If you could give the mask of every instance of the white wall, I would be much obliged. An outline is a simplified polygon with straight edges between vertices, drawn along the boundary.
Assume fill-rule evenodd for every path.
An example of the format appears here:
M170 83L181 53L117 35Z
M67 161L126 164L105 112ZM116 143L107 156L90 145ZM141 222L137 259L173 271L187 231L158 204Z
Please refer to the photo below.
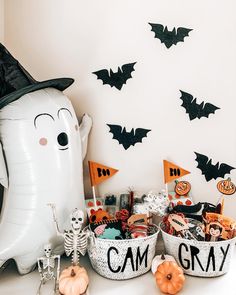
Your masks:
M3 42L4 40L4 0L0 0L0 42Z
M93 118L94 124L90 142L88 158L120 169L118 174L99 186L100 194L123 191L132 186L138 191L144 192L152 188L160 189L163 185L162 159L166 158L191 171L191 175L185 178L191 181L193 194L196 201L205 200L215 203L219 196L216 187L217 180L206 182L200 171L196 166L194 151L213 157L213 163L220 161L236 167L236 120L235 111L236 101L235 92L236 78L235 71L236 67L235 0L230 0L226 3L220 0L195 1L183 0L151 0L147 1L131 0L112 1L108 0L93 1L69 0L6 0L5 42L8 47L31 73L36 78L40 80L63 76L69 76L76 79L76 83L67 91L79 116L87 111ZM137 62L133 76L120 91L107 85L105 86L91 72L105 68L113 68L129 62ZM209 101L222 109L211 115L209 119L203 118L190 121L181 105L179 89L192 93L201 100ZM149 22L160 23L175 27L183 26L194 29L185 41L167 50L150 30ZM105 123L124 125L127 129L140 127L152 129L143 142L125 151L112 137ZM236 203L235 196L228 196L226 202L226 213L236 217ZM236 170L232 170L231 177L236 182ZM89 191L89 182L86 180L86 190Z

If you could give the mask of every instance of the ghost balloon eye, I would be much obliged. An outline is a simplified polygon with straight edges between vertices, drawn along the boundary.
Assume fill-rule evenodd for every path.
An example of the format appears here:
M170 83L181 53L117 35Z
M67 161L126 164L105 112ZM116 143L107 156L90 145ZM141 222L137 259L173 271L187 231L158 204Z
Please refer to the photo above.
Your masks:
M61 111L65 111L69 113L72 118L72 114L69 109L65 108L60 108L62 109L59 109L57 114L59 119L60 117L60 113Z
M63 132L58 135L57 140L59 144L59 145L64 146L66 146L68 143L68 137L66 133Z
M54 121L55 121L53 116L47 113L40 113L42 114L38 114L34 119L34 125L36 129L37 127L37 122L38 118L42 117L40 116L45 116L50 118Z

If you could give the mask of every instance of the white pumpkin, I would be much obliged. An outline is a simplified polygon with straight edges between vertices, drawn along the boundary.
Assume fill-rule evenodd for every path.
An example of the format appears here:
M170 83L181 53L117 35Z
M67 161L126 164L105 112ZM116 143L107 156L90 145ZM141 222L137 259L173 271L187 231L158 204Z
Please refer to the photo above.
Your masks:
M173 256L164 254L160 254L162 255L158 255L154 257L152 263L151 270L153 274L153 276L156 272L159 265L166 261L169 261L176 262L175 258Z

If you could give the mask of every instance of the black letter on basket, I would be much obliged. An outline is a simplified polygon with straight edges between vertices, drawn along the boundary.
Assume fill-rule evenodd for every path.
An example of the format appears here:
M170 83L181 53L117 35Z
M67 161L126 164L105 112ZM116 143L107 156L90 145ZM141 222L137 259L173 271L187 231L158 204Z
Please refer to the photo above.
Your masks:
M224 250L221 246L220 248L224 256L220 267L219 271L222 271L226 257L227 254L229 249L230 244L229 243L225 252L224 251Z
M196 257L196 261L197 260L200 267L201 267L202 271L204 271L204 270L198 257L199 256L197 256L200 251L197 247L193 246L190 245L191 255L192 265L192 269L194 272L194 257Z
M140 265L141 267L142 262L144 259L145 256L145 269L147 266L147 260L149 245L147 245L146 249L141 257L140 250L139 246L137 249L136 264L136 271L138 271L138 266Z
M215 271L215 261L214 248L215 247L211 246L208 258L207 266L206 271L207 273L210 265L210 259L212 259L212 263L213 271Z
M113 249L118 255L118 250L114 247L110 247L107 253L108 260L108 264L110 271L114 273L118 273L120 271L121 267L119 266L116 270L112 269L110 262L110 253Z
M186 270L190 268L190 261L186 259L183 259L187 262L187 266L184 266L182 258L182 247L184 246L187 252L188 252L188 248L186 244L182 243L181 243L179 247L178 256L181 266Z
M127 261L129 258L132 266L132 270L134 271L135 270L134 268L134 264L133 255L131 247L128 247L127 253L125 259L124 264L122 268L121 272L124 272L127 262Z

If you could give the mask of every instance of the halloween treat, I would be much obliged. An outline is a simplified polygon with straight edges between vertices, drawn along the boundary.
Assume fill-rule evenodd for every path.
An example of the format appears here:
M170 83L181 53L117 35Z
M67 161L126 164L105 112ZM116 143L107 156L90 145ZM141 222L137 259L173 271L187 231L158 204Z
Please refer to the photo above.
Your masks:
M116 216L116 206L105 206L106 213L107 212L110 216L111 218L115 218Z
M148 226L144 224L132 224L129 228L130 237L133 238L138 238L147 237L148 235Z
M225 216L220 214L214 213L206 213L204 217L205 224L206 228L205 233L206 231L206 240L210 241L211 240L215 240L213 241L220 240L225 240L233 238L236 236L236 221L231 218Z
M136 214L132 215L130 218L129 216L128 222L128 226L132 225L133 224L140 223L138 224L143 224L147 225L148 221L147 223L147 215L145 214Z
M228 178L225 181L225 179L218 182L217 184L217 188L219 191L220 192L225 195L230 195L234 194L236 190L236 186L234 184L231 180L232 179Z
M66 295L80 295L85 293L87 289L89 282L89 280L87 272L84 267L76 266L70 266L62 271L62 272L59 279L59 290L61 294Z
M151 191L147 194L148 195L143 197L144 204L145 204L148 210L148 212L155 214L159 216L163 216L166 212L169 204L169 200L163 191L160 193L156 193L152 191Z
M220 213L222 205L220 204L217 205L217 206L210 203L204 202L199 202L199 203L189 206L183 205L169 206L169 213L180 213L184 214L185 217L194 219L198 220L202 222L203 221L203 217L206 212L209 212Z
M89 219L90 223L103 221L103 220L107 220L112 218L107 211L104 210L100 208L97 210L93 210L92 208L91 213L91 214Z
M162 224L164 231L172 235L177 235L181 230L188 229L187 223L186 223L184 214L180 213L175 213L177 214L168 214L163 217L163 222Z
M185 277L183 273L183 270L178 266L176 262L171 261L167 261L165 262L164 262L159 265L155 274L156 281L157 285L163 293L169 294L173 295L177 293L181 290L183 286L185 281Z
M86 209L88 217L90 217L92 212L94 212L94 211L99 209L103 209L103 200L100 198L96 198L96 204L94 203L94 199L86 199L85 201L86 205Z
M116 219L121 220L122 224L122 228L124 232L127 226L127 221L129 217L129 211L125 209L123 209L117 212L116 213Z
M105 197L105 205L112 206L110 205L115 206L116 204L116 196L114 195L108 195L106 196Z
M121 194L120 197L120 210L125 209L129 211L130 211L130 194Z
M174 191L172 191L168 193L168 198L170 203L171 202L175 205L173 206L179 205L183 205L190 206L194 204L193 200L190 195L186 194L188 195L182 195L182 196L178 194Z
M185 181L176 181L175 190L176 194L181 196L185 196L190 192L191 188L191 186L189 182Z
M98 238L105 239L123 239L124 232L123 232L121 220L113 219L109 219L98 222L95 222L90 224L90 229L95 233Z
M187 218L187 222L189 229L189 231L194 239L200 241L204 241L205 239L205 228L204 224L197 220L193 219Z
M174 204L174 206L177 205L185 205L189 206L193 205L194 202L193 201L191 197L187 195L188 196L181 196L177 194L174 192L169 192L168 194L168 198L170 202Z

